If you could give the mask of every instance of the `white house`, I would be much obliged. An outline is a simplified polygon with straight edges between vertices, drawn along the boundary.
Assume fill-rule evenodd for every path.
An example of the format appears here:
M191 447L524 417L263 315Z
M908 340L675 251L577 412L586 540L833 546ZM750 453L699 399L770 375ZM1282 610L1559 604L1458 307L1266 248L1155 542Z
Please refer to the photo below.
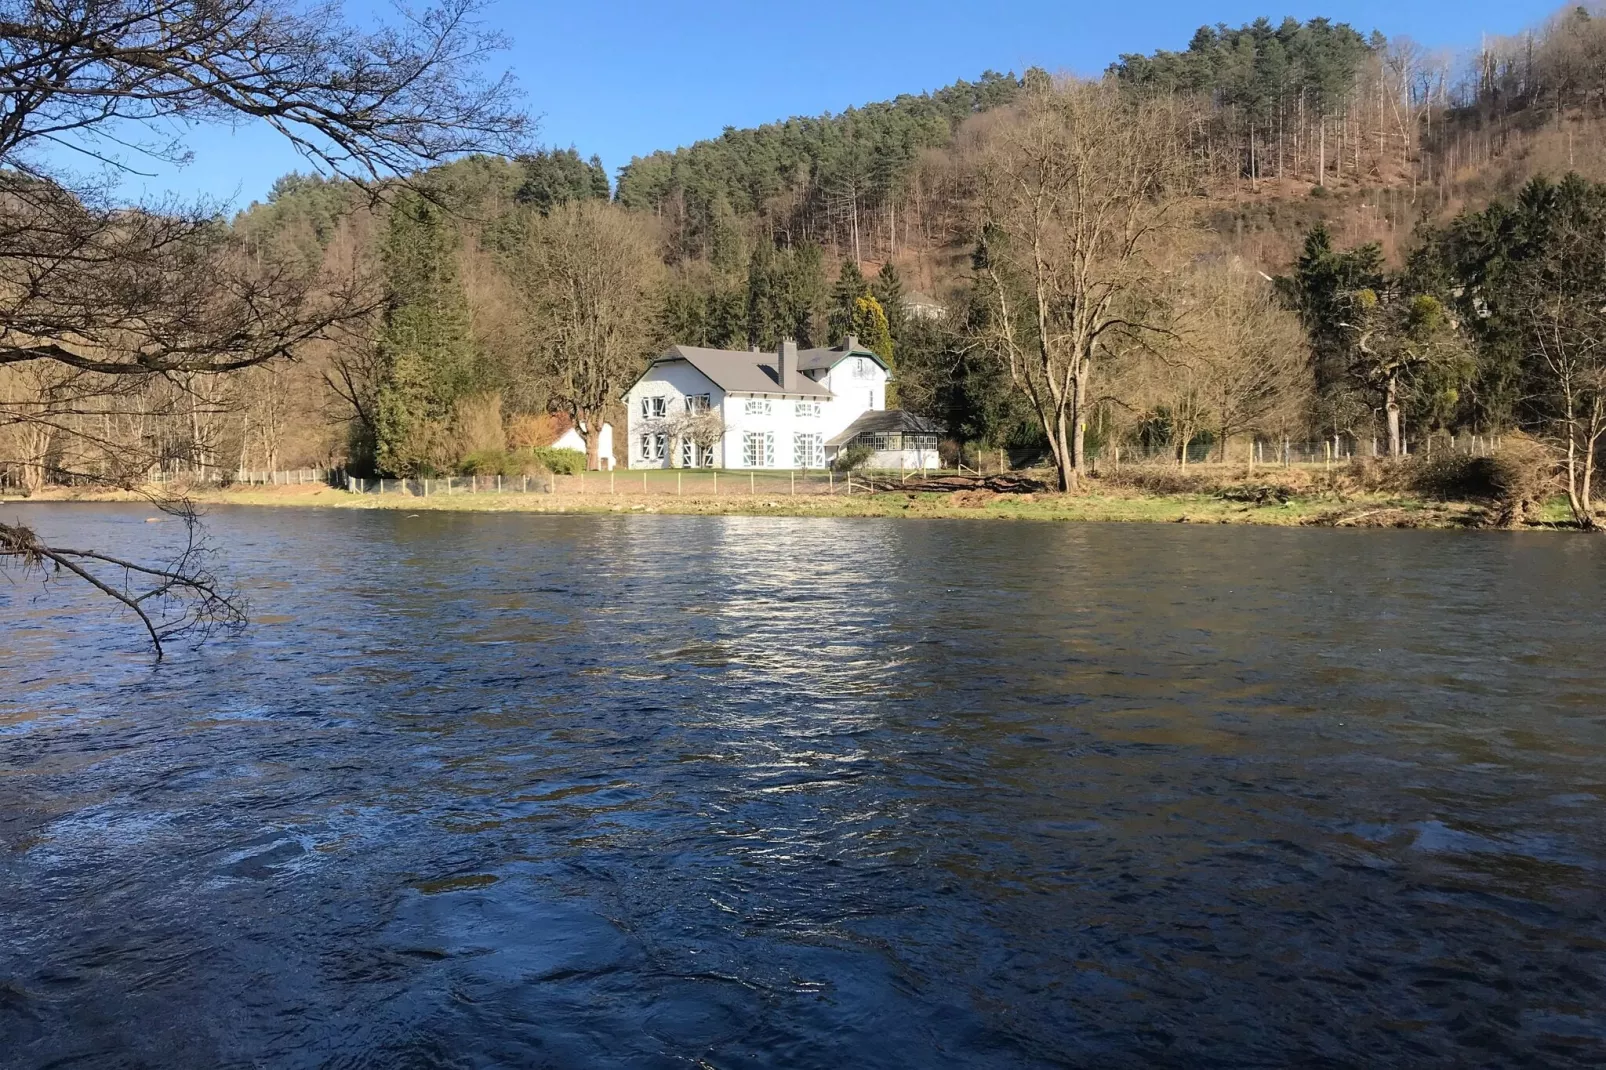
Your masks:
M551 440L540 444L551 448L573 450L585 454L587 449L585 440L566 416L559 420L558 427L562 429ZM604 422L601 426L598 438L598 458L599 468L604 471L613 469L615 465L613 449L613 427L611 423Z
M623 396L628 415L628 463L629 467L824 468L844 442L837 441L864 413L885 411L888 370L882 359L851 336L841 346L799 351L794 342L783 342L776 353L732 351L676 345L655 360Z

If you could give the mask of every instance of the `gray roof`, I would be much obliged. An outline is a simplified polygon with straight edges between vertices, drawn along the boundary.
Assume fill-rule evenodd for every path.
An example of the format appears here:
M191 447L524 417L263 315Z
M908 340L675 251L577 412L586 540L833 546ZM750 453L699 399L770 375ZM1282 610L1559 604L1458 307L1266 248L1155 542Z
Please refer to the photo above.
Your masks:
M946 428L937 422L900 409L866 411L843 431L826 442L830 446L842 446L861 434L899 432L915 434L929 434L946 435Z
M800 374L792 388L782 390L775 368L777 353L734 351L676 345L653 363L683 360L689 363L717 386L728 393L783 394L808 397L829 398L833 396L826 387ZM799 355L799 371L809 368Z
M848 356L858 356L872 358L885 369L885 361L876 353L861 346L850 347L846 342L836 347L807 349L799 352L799 369L806 372L828 370Z

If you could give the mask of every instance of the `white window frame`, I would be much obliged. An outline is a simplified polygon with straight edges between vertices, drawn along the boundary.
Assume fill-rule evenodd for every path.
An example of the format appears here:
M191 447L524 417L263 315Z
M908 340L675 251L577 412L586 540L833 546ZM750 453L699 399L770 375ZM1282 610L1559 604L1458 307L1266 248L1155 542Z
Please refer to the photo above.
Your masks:
M690 413L706 412L711 410L711 394L704 393L699 395L688 395L684 397L685 412Z
M819 418L822 413L822 404L817 401L798 401L795 407L795 418Z
M773 412L771 401L767 399L748 399L744 406L744 414L748 416L771 416Z
M667 433L642 432L640 436L640 456L643 461L655 461L664 459L667 448Z
M774 432L767 431L746 431L743 435L743 460L745 468L771 468L775 467Z
M824 445L823 434L818 432L793 432L793 462L795 467L806 469L824 468Z
M641 414L643 419L654 419L666 417L668 408L668 399L662 395L644 396L640 399L641 403Z

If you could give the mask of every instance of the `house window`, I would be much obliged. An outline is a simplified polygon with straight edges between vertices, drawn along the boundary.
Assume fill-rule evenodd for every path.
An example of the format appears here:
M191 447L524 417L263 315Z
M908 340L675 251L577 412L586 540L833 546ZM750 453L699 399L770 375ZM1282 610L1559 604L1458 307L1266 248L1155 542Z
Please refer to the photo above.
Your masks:
M640 455L642 460L647 461L662 460L665 456L667 445L667 435L663 433L645 433L640 436Z
M692 413L708 412L711 408L711 396L707 394L685 396L684 400L686 413Z
M801 418L820 417L822 410L822 406L820 402L797 402L795 409L795 416Z
M768 416L772 414L772 406L770 400L750 399L745 402L745 414L749 416Z
M895 436L888 433L874 433L869 436L869 444L872 450L879 452L898 449L901 445L895 445L893 441Z
M857 357L855 361L852 373L853 378L863 380L873 378L873 362L867 358L861 357Z
M743 456L744 466L751 468L774 467L774 435L770 432L745 432L743 442Z
M641 398L641 414L643 419L664 418L667 413L667 398L660 396Z
M701 446L686 439L681 446L681 464L683 468L712 467L714 463L714 451L712 446Z
M823 433L795 433L794 438L794 465L803 468L824 468L824 456Z

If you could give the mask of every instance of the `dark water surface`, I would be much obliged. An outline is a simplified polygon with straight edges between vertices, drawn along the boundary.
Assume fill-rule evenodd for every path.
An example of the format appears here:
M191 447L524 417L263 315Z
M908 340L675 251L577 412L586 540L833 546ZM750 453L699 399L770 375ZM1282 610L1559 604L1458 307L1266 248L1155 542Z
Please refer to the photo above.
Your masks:
M0 1065L8 1067L434 1067L1601 1066L1606 1046L1606 542L1571 537L945 522L353 513L221 510L211 520L258 615L250 633L150 665L131 626L68 585L0 581ZM177 535L133 507L6 507L44 531L131 553Z

